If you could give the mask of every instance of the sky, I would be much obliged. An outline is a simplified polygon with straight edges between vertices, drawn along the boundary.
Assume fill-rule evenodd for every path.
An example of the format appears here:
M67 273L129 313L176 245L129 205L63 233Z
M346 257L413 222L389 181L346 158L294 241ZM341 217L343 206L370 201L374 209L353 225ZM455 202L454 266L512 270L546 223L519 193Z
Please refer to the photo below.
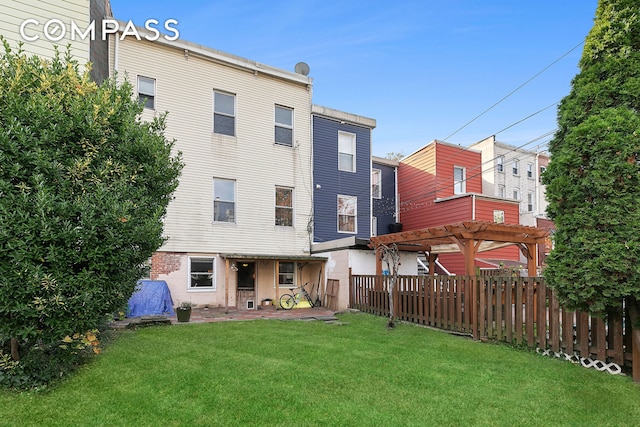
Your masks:
M435 139L466 146L493 135L501 142L532 150L544 150L556 127L557 104L571 90L571 82L577 73L584 41L593 25L598 0L543 0L529 1L507 0L343 0L339 1L293 0L252 1L248 0L111 0L114 18L143 26L147 19L176 19L181 39L290 71L299 62L308 63L313 81L313 103L327 107L375 119L377 124L372 134L372 155L384 157L391 153L411 154Z

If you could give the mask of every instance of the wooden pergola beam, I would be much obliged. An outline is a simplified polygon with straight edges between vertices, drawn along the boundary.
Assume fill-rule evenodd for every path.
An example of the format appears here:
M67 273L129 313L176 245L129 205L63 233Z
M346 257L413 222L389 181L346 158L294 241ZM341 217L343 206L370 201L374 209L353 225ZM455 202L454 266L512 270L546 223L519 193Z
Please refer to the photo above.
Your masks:
M369 246L377 251L378 246L395 244L402 251L428 252L432 254L454 252L456 246L465 259L465 271L470 276L475 276L475 257L481 250L481 244L485 243L483 251L506 245L516 244L527 258L527 263L530 275L534 275L537 270L537 254L536 245L544 243L549 234L549 230L534 227L519 225L501 224L477 221L468 221L459 223L383 235L371 237ZM376 263L376 273L380 274L382 270L379 259Z

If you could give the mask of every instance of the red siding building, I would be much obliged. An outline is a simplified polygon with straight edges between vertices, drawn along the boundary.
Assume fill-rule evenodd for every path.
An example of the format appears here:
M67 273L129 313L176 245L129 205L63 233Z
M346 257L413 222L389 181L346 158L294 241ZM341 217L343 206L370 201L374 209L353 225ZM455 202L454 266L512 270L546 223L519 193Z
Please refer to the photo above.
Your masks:
M436 140L414 153L401 160L398 169L398 195L400 202L400 219L403 231L407 231L462 222L470 220L519 224L519 205L517 201L484 195L482 189L482 167L481 152L464 147ZM476 267L494 269L502 263L509 266L518 265L521 261L519 249L514 245L481 253L476 260ZM439 261L451 274L465 274L464 260L462 254L440 254Z

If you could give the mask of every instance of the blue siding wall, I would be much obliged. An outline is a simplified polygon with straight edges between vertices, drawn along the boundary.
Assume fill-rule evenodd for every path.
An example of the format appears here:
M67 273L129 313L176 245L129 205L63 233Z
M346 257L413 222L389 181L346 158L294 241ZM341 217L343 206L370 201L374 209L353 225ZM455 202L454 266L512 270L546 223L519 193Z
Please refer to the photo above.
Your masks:
M387 234L390 232L389 225L397 221L395 216L396 202L396 196L395 192L396 186L396 178L395 167L384 164L373 162L373 168L381 170L381 180L382 190L381 199L373 199L373 216L377 217L377 235Z
M353 236L365 239L370 238L371 192L370 188L371 162L371 129L337 121L317 116L313 116L313 148L314 242L323 242ZM337 205L337 197L339 195L357 196L357 233L338 233ZM338 171L338 131L350 132L356 135L356 173Z

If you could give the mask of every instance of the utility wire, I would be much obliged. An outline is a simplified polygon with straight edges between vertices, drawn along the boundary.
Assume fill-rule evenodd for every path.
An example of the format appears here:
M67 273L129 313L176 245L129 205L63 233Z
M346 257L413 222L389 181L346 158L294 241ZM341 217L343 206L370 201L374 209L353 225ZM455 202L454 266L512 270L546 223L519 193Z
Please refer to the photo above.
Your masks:
M525 86L547 70L571 53L585 42L582 41L576 45L568 51L555 60L515 89L510 92L498 101L483 111L461 127L456 130L451 134L444 139L444 142L453 136L495 107Z

